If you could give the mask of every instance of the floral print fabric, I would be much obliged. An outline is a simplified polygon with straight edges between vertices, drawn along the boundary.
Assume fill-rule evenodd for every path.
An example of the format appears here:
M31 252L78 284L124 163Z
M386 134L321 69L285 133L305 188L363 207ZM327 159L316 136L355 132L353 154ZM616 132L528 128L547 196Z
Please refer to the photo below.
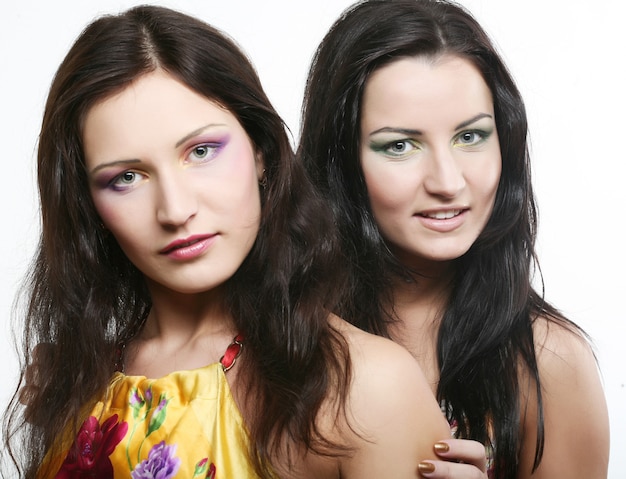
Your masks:
M156 380L138 376L126 376L121 373L115 373L107 392L107 398L98 404L84 422L66 456L60 459L55 479L93 478L98 479L185 479L258 478L247 457L248 438L241 416L231 395L221 364L217 363L196 370L176 372Z

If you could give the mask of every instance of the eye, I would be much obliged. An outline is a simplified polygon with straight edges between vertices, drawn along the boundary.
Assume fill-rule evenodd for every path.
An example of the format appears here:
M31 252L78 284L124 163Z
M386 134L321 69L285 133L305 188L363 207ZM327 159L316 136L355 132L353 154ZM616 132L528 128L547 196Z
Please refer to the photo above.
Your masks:
M468 130L460 133L455 139L455 143L460 146L473 146L481 143L485 141L489 136L489 132L478 130Z
M203 143L205 144L196 145L191 149L188 157L191 162L198 162L200 163L208 161L216 156L223 145L216 143Z
M128 184L132 184L133 180L135 180L136 176L137 175L133 172L129 171L124 173L118 177L118 181L121 183Z
M411 146L409 142L405 140L401 140L403 141L396 141L388 145L388 151L395 154L401 154L405 153L409 150Z
M385 155L394 158L401 158L412 153L414 151L420 148L412 140L406 139L402 139L400 140L395 140L381 144L372 144L372 149Z
M122 173L114 178L110 183L110 187L117 191L121 191L126 190L132 187L137 183L143 179L143 175L137 172L128 170Z

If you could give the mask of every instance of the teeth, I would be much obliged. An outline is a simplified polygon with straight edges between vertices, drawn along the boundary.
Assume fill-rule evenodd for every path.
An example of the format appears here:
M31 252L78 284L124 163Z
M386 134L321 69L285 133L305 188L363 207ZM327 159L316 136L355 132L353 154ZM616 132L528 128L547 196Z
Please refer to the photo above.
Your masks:
M447 219L451 218L457 215L462 211L460 210L452 210L448 211L441 211L433 213L430 213L426 215L427 217L440 220Z

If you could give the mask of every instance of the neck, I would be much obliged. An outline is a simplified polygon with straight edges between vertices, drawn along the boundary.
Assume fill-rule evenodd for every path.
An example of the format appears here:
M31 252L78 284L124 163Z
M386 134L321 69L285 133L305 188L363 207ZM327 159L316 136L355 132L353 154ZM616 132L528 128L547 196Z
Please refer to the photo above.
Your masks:
M198 335L213 335L225 332L229 334L236 333L233 319L224 304L224 296L223 286L202 293L186 294L165 290L156 286L151 286L152 307L140 336L143 339L149 339L156 338L173 340L178 337L190 339Z
M413 343L423 343L426 338L435 341L439 323L447 302L450 290L450 280L426 278L420 277L408 282L399 279L394 288L392 294L393 310L396 321L392 326L392 337L408 348Z
M224 308L224 296L222 291L214 290L198 294L183 294L151 288L152 298L152 307L143 328L127 348L126 361L126 370L128 374L137 374L152 377L159 377L173 371L193 369L217 362L238 332L231 314Z
M425 373L433 391L435 392L439 377L436 354L436 348L439 325L443 314L446 308L454 275L452 265L448 263L444 265L435 272L436 268L431 268L427 274L415 274L409 281L400 279L395 283L392 293L393 310L396 321L390 325L390 335L394 341L404 346L417 360Z
M395 281L392 292L394 308L400 321L412 323L427 323L442 311L448 299L455 273L454 265L450 262L430 262L427 267L417 269L412 268L413 273L407 278L400 278ZM406 316L400 313L406 309L416 309L424 313L417 316ZM427 311L432 311L431 315L426 314Z

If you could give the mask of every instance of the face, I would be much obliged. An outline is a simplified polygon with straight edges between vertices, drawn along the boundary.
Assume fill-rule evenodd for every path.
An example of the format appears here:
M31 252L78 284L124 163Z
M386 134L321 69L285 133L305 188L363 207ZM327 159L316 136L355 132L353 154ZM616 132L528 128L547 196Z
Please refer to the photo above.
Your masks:
M230 112L195 92L163 72L157 71L142 77L121 92L92 107L85 119L83 135L85 156L92 197L102 220L128 257L146 277L149 283L182 293L198 293L212 289L231 277L249 252L257 234L260 218L260 199L258 182L264 170L244 129Z
M434 60L417 57L400 59L375 71L367 81L362 102L360 159L374 217L383 236L394 253L406 264L420 265L424 262L441 262L455 259L467 252L483 229L491 214L501 171L501 157L495 122L492 96L479 71L468 61L458 57L444 56Z

